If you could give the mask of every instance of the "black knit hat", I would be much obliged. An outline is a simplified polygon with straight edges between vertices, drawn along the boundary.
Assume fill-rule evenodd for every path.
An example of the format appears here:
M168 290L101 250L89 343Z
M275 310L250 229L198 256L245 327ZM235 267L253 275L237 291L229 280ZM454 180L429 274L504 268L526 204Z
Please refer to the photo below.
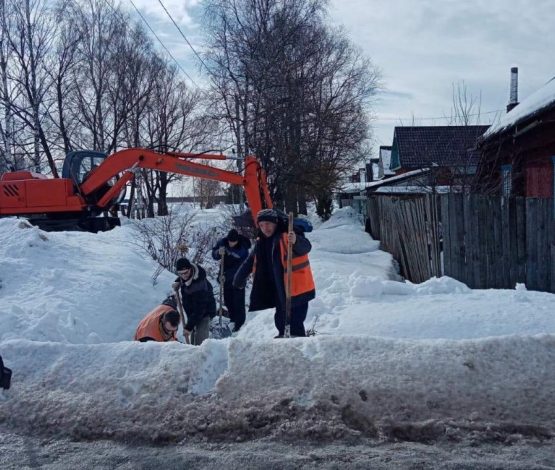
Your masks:
M180 321L180 316L178 312L174 310L171 310L163 314L163 321L168 321L173 327L177 327L179 325Z
M192 265L190 261L186 258L179 258L176 262L176 263L175 267L177 272L184 270L192 269Z
M233 242L240 240L239 239L239 235L236 229L232 229L228 232L227 236L227 240Z
M274 209L263 209L258 212L257 217L257 222L267 221L270 222L277 224L279 220L278 212Z

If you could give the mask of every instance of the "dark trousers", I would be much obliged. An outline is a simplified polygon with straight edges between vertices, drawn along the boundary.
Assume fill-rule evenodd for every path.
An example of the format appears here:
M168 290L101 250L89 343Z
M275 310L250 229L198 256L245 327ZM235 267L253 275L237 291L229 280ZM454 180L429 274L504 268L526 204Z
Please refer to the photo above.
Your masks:
M190 337L192 345L197 345L197 346L201 345L204 340L208 339L209 335L210 318L211 317L207 316L202 318L194 328L192 332Z
M245 322L246 317L245 308L245 289L238 289L233 287L231 283L224 283L224 302L229 314L230 321L234 322L234 331L238 331Z
M290 332L292 336L298 336L302 337L306 336L304 325L306 319L308 308L308 302L296 306L292 306L291 311ZM274 315L275 325L279 332L279 335L284 335L286 319L285 308L284 306L278 306Z

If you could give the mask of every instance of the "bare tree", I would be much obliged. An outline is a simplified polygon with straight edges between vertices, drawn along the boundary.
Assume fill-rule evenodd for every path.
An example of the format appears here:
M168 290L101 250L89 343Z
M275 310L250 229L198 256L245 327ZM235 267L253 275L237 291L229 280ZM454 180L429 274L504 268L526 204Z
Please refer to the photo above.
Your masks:
M207 150L212 139L217 133L217 129L207 115L205 101L199 92L191 91L180 77L175 67L163 62L154 82L144 121L145 129L144 133L148 146L163 151L179 151L190 152ZM156 201L158 215L166 215L168 211L166 198L169 183L182 179L181 175L150 171L147 186L152 209Z
M449 121L449 125L461 125L466 126L481 123L481 92L477 95L476 95L469 91L468 87L464 80L456 83L452 83L452 104L451 115Z
M207 5L207 16L210 41L207 56L219 118L226 121L235 140L239 155L254 153L261 158L269 177L270 189L276 203L296 212L306 210L306 199L323 192L330 192L342 174L360 159L361 147L368 135L369 124L367 111L368 99L377 87L377 71L353 47L342 33L329 27L325 21L326 1L319 0L210 0Z
M0 173L6 171L11 167L19 166L14 159L14 146L13 142L14 122L12 107L12 101L13 99L9 79L8 63L10 59L9 34L11 27L9 5L6 0L0 0L0 78L1 82L0 87L0 106L3 112L3 118L0 122L0 137L1 141L0 152Z
M25 0L21 2L15 2L12 8L13 14L13 27L12 34L7 35L14 63L10 77L18 91L18 99L11 103L11 110L32 134L32 150L28 151L25 143L21 144L29 158L33 169L39 172L43 170L43 152L46 157L50 171L57 178L57 170L47 136L45 125L49 125L44 118L49 105L47 95L52 83L47 72L49 54L55 35L56 25L53 20L45 0Z

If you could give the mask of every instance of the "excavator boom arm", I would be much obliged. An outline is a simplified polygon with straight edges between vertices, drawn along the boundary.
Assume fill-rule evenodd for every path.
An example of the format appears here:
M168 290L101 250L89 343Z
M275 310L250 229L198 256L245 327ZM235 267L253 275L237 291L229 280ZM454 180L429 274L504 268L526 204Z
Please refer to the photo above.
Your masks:
M225 156L210 154L160 153L146 149L133 148L120 151L113 154L91 172L90 176L86 179L80 187L80 191L85 197L93 193L108 182L112 178L126 171L132 172L139 168L149 169L163 172L174 173L243 186L254 220L258 211L263 208L262 197L266 207L273 207L269 192L264 171L255 157L250 156L245 159L245 170L244 175L190 161L193 158L202 158L220 160L225 160ZM118 182L98 203L98 207L105 207L121 190L124 184L132 177L128 174L123 177L124 183Z

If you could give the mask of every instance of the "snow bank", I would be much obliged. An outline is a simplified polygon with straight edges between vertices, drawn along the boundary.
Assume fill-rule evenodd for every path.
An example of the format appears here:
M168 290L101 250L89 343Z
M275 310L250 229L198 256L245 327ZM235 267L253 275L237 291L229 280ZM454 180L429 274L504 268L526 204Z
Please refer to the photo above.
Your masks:
M495 338L469 341L404 341L365 337L321 337L275 341L267 343L236 339L223 341L209 340L199 348L178 344L135 344L77 345L20 341L3 342L2 351L15 369L13 389L0 395L0 422L24 429L66 434L82 438L103 437L164 441L196 436L230 439L266 436L328 438L351 435L375 436L436 420L433 429L423 426L422 440L448 438L444 430L468 428L484 430L493 423L511 423L513 432L526 432L549 437L555 416L555 375L551 372L555 354L555 335Z
M24 221L10 218L0 220L0 341L15 338L43 341L56 341L72 343L96 343L128 340L132 338L138 321L151 309L164 299L175 276L163 272L156 287L152 285L151 276L155 269L154 263L144 258L137 246L133 244L133 225L118 227L109 232L94 234L78 232L45 232L29 225Z
M432 279L419 285L399 282L390 257L363 230L357 215L349 208L337 211L332 218L307 235L314 245L310 255L318 296L310 305L306 326L316 331L316 337L276 341L272 310L248 314L247 323L236 338L209 341L197 348L180 344L143 344L129 341L140 318L164 298L175 276L163 272L156 287L150 282L154 266L133 242L134 227L129 223L108 233L45 233L16 219L0 219L0 353L14 372L12 390L0 392L0 422L16 427L88 438L109 437L161 442L188 437L231 439L275 435L315 439L363 435L426 440L491 429L511 423L500 435L526 432L539 436L552 435L554 418L555 374L551 373L555 352L555 295L524 290L472 290L451 278ZM222 211L199 212L200 224L222 221Z

